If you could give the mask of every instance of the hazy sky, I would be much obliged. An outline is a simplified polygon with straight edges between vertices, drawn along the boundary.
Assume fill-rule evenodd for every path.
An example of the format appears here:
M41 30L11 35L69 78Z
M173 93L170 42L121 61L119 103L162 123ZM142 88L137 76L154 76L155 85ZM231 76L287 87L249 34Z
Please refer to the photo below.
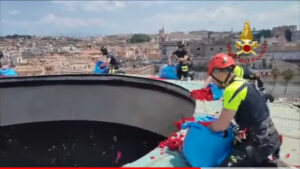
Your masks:
M248 19L252 28L261 29L271 28L275 26L292 24L300 27L300 1L251 1L251 2L237 1L146 1L141 0L137 1L58 1L4 1L0 0L0 7L1 27L0 35L15 34L48 35L103 35L125 33L157 33L160 28L165 27L166 32L179 31L189 32L195 30L229 31L232 27L234 31L241 31L243 27L245 20Z

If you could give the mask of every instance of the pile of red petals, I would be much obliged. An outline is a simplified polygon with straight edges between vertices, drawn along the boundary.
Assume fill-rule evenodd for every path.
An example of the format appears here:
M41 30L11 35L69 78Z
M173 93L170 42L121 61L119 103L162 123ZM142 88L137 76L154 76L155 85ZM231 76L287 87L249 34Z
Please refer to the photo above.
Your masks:
M174 132L174 133L170 134L172 135L168 137L169 138L165 140L161 142L160 141L159 147L161 150L161 154L164 154L164 149L166 146L169 150L176 151L181 151L182 149L183 141L185 136L182 134L178 134ZM181 130L182 123L183 124L187 122L193 122L195 121L194 117L189 117L191 118L183 118L176 122L175 125L177 129L177 131Z
M164 148L166 147L170 150L174 151L178 151L181 152L185 135L183 134L178 134L174 132L174 134L173 132L169 138L165 140L161 142L160 141L159 147L161 150L161 154L164 154ZM191 118L183 118L179 120L179 121L175 123L175 125L178 131L181 130L182 123L183 124L187 122L195 122L195 118L193 117L189 117ZM211 122L202 122L198 121L199 124L206 126L210 125Z
M178 135L177 133L173 133L172 136L171 136L167 139L161 142L160 141L159 148L161 148L161 154L165 153L163 151L163 150L166 146L169 150L176 151L181 151L182 149L183 142L184 136L183 134Z
M192 96L197 100L208 101L212 101L213 99L213 95L211 89L212 88L207 87L206 88L195 90L194 89L191 93L191 97Z

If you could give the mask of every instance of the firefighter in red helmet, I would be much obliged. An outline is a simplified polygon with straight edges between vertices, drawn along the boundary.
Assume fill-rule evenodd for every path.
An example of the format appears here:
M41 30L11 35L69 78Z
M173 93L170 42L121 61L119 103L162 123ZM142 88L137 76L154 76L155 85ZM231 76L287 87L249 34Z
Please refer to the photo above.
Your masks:
M254 85L249 83L245 80L237 77L233 72L235 65L235 61L228 55L220 53L214 56L211 60L208 66L208 75L212 77L212 82L224 89L224 96L223 106L220 115L216 121L211 123L209 128L214 131L225 131L230 125L233 119L238 125L240 130L247 130L246 137L242 142L234 146L232 153L228 158L224 160L221 166L232 167L270 167L277 166L276 160L269 160L270 155L271 156L276 159L279 159L280 137L270 117L269 109L263 97L256 89Z

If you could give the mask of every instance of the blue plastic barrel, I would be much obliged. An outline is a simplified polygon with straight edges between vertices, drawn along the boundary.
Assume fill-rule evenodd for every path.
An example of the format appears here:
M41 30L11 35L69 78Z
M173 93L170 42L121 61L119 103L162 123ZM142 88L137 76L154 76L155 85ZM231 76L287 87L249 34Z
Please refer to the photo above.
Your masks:
M3 76L18 76L18 75L15 71L14 69L8 68L6 69L0 69L0 75Z
M183 148L183 152L187 160L192 167L214 167L219 166L226 157L230 154L232 150L232 146L234 138L234 134L231 126L228 130L228 135L224 138L224 132L214 132L208 128L196 122L186 123L183 127L188 129L188 131L184 141Z
M102 68L100 66L104 63L102 61L98 61L96 64L95 69L94 67L94 72L92 73L97 74L104 74L108 73L108 70L106 66Z
M178 79L176 70L176 66L174 65L166 65L162 67L159 72L159 76L160 78L169 79L177 80Z

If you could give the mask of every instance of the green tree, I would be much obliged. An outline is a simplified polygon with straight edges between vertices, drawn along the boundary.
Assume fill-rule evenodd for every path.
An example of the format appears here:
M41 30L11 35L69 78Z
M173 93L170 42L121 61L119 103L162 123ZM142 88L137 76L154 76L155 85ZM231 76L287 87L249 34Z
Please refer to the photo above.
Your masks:
M151 37L145 34L135 34L129 39L129 43L140 43L147 42L151 40Z
M263 30L258 31L258 33L254 35L254 41L256 41L260 42L260 39L262 36L266 38L270 38L272 35L271 30L268 29L266 30L263 29Z
M275 87L277 77L280 75L280 71L275 67L271 70L271 74L273 79L273 82L272 93Z
M284 71L283 70L282 74L284 78L285 82L285 87L284 94L286 94L288 82L292 79L294 75L294 71L290 69L288 69Z
M272 35L271 30L267 29L268 30L262 30L260 31L261 35L265 37L266 38L270 38Z

